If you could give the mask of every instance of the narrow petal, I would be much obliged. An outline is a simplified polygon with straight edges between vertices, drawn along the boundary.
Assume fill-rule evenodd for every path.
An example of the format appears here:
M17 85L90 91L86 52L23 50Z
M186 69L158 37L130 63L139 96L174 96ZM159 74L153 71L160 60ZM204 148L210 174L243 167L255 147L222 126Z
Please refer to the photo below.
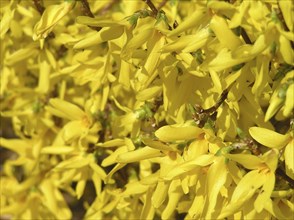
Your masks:
M123 27L106 27L108 28L103 28L101 31L93 33L91 36L84 38L80 41L74 45L74 49L83 49L100 44L100 43L115 39L119 38L123 33Z
M205 10L200 8L196 11L179 25L176 29L172 30L169 34L170 38L172 36L176 36L183 32L188 30L194 27L195 28L197 28L201 23L206 14Z
M239 200L246 200L253 196L253 195L258 188L259 188L265 183L266 179L265 175L259 172L261 171L257 170L253 170L255 171L251 171L244 176L239 183L236 188L232 196L232 198L231 202L233 203Z
M235 49L242 44L241 40L236 36L228 26L228 25L225 19L222 17L215 15L214 15L210 23L210 27L217 37L221 44L230 49L233 50Z
M152 148L165 151L178 151L176 147L175 146L167 145L161 142L152 140L153 139L145 139L144 138L143 143L146 145Z
M39 22L35 25L33 39L36 40L43 38L46 38L48 35L53 29L58 22L66 15L71 11L75 4L75 1L66 1L58 5L51 5L47 7L46 8Z
M82 179L83 180L79 180L76 186L76 189L77 199L80 199L82 196L83 195L86 184L86 180Z
M293 115L294 103L294 84L291 84L288 88L286 94L285 104L284 106L283 115L286 117L290 117L292 113Z
M176 208L178 205L180 199L183 195L183 192L181 186L181 181L180 179L172 181L172 182L169 189L168 196L168 202L161 216L162 219L169 219L176 210Z
M153 191L150 187L146 194L146 199L145 199L143 207L140 215L140 219L152 219L154 218L155 210L154 206L152 204L151 199L153 192Z
M205 132L200 128L194 126L190 126L172 125L167 125L169 126L164 126L155 131L155 136L158 138L162 141L167 142L171 142L181 140L185 140L196 139L201 134Z
M224 158L223 157L219 157L210 167L208 171L207 177L208 179L207 183L208 189L208 207L206 215L206 219L210 219L212 218L212 214L216 208L217 198L219 194L221 189L225 183L226 181L228 172L227 171Z
M285 149L284 154L285 159L286 173L288 176L294 180L294 155L293 157L294 153L294 139L292 139L288 144Z
M77 138L81 137L86 133L88 129L83 125L82 121L76 121L76 120L68 123L63 127L62 138L66 141L72 141Z
M293 32L293 28L294 24L293 17L292 18L293 14L294 6L293 1L278 1L279 7L280 8L283 15L283 18L286 24L290 31L291 32Z
M258 142L261 144L270 148L275 148L280 149L286 146L286 145L289 141L290 136L288 135L290 134L283 135L271 130L265 128L255 127L251 127L249 130L250 135Z
M158 157L162 156L162 154L160 150L154 149L149 147L145 147L137 150L121 154L117 157L116 161L120 163L130 163L146 159L155 158L153 157Z
M270 174L265 174L266 176L266 180L257 198L254 203L254 206L257 212L260 213L263 209L265 205L269 200L270 202L270 197L273 191L275 183L275 174L272 172L268 173Z
M155 190L152 197L152 201L153 205L155 208L159 208L163 203L166 200L168 191L170 185L170 181L159 181Z
M99 175L100 178L104 180L106 178L106 174L104 170L99 166L95 163L94 162L90 162L89 165L93 170L95 172Z
M75 149L73 147L63 146L47 146L49 147L44 147L41 149L41 153L44 154L68 154L74 151Z
M226 154L225 157L237 162L246 168L251 170L256 169L258 169L264 162L258 157L253 155L247 154Z
M79 16L76 18L76 22L80 24L83 24L88 26L101 27L105 27L120 26L124 23L123 22L117 21L106 19L97 18L93 18L86 16Z
M82 119L85 114L79 107L69 102L56 98L54 98L49 100L49 102L52 106L53 107L47 109L50 110L54 107L55 111L52 111L53 114L59 114L56 116L67 118L70 120L77 120Z

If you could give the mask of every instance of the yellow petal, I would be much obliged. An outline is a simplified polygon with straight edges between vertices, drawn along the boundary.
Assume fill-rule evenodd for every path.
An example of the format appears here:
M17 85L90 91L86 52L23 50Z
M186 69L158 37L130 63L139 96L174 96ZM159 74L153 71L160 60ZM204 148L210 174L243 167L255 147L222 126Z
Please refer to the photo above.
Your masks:
M293 16L292 18L293 14L294 6L293 1L278 1L279 6L283 15L283 18L286 24L290 31L291 32L293 32L294 25Z
M285 160L286 174L291 178L294 180L294 149L294 139L292 139L288 144L285 149L284 154Z
M242 44L241 40L233 33L231 29L229 29L228 25L225 19L222 17L215 15L214 15L210 23L210 27L220 42L221 44L230 49L233 50L235 49Z
M280 149L286 146L286 145L289 141L290 136L289 134L283 135L271 130L265 128L255 127L251 127L249 130L250 135L258 142L261 144L270 148L275 148Z
M237 28L235 27L241 26L242 21L244 18L244 14L247 12L249 5L250 2L249 1L245 1L243 2L242 2L238 8L238 12L234 13L234 14L230 20L229 25L230 28Z
M79 156L76 156L61 162L53 169L56 171L61 171L67 169L76 169L84 167L88 165L90 161L83 157Z
M124 196L130 196L130 195L146 193L147 189L148 191L149 186L141 184L141 182L136 181L134 182L130 182L124 187L126 188L123 193Z
M105 27L107 28L103 28L101 31L93 33L93 34L88 37L83 38L83 39L74 45L74 49L84 49L93 46L95 46L103 42L104 42L118 38L123 34L123 27Z
M284 61L289 64L292 65L294 64L294 52L291 46L291 44L289 40L287 39L282 35L280 35L279 40L279 45L280 53Z
M273 94L270 100L270 104L267 110L265 115L265 119L263 120L267 121L272 117L273 117L274 114L277 113L277 112L282 106L284 102L284 99L280 98L278 95L278 90L276 90Z
M284 204L279 201L281 200L277 200L277 202L266 202L265 206L264 208L273 216L277 219L291 219L293 216L293 209L292 209L287 217L287 214L286 216L284 211L282 211ZM286 210L289 210L287 206Z
M47 7L42 15L41 20L35 25L33 39L36 40L47 37L49 33L53 30L54 26L66 15L71 11L75 4L75 1L64 1L64 2L58 5L51 5Z
M43 58L42 57L40 58L39 67L40 65L39 70L40 70L39 77L38 86L36 90L41 93L45 94L49 91L50 85L50 75L51 67L47 61Z
M116 163L117 162L116 160L118 156L118 155L128 152L128 150L127 146L124 146L120 147L113 152L107 157L102 161L101 165L104 167L109 166Z
M181 180L177 179L179 180L173 180L170 185L168 193L168 202L161 216L162 219L170 219L173 213L175 212L181 198L183 194L183 191L181 187Z
M219 194L221 189L225 183L227 178L228 173L226 168L225 159L222 157L218 157L215 162L211 165L208 171L207 177L208 179L207 185L208 189L208 207L206 217L206 219L210 219L212 218L212 214L216 208L217 198Z
M261 187L264 183L266 180L265 175L259 172L261 171L258 170L253 170L255 171L251 171L244 176L238 184L233 193L232 198L230 202L226 207L222 209L221 213L218 217L218 219L223 219L228 216L232 215L242 208L242 205L246 204L249 199L253 196L257 189Z
M118 163L107 175L105 181L106 183L111 182L111 179L114 173L124 167L126 164Z
M215 158L215 156L211 154L210 155L206 154L204 154L192 160L185 162L181 164L177 164L175 167L165 174L163 178L167 180L170 180L175 178L181 175L186 175L184 174L195 169L198 167L203 167L207 166L213 162Z
M252 92L254 93L256 97L260 96L265 87L268 83L269 79L268 75L268 67L270 60L268 57L264 56L257 57L257 63L256 76L255 82L252 88Z
M254 194L256 190L262 186L265 182L266 180L266 176L258 170L253 170L246 174L241 180L237 186L232 196L232 200L231 201L232 203L237 201L239 200L243 200L248 199Z
M174 36L176 36L183 32L192 28L197 28L201 23L205 17L206 13L205 9L201 8L197 8L199 9L194 12L194 13L185 20L175 29L171 31L168 35L169 37Z
M155 149L148 147L144 147L133 151L121 154L118 156L116 161L120 163L130 163L146 159L148 159L162 156L162 154L160 150Z
M41 153L44 154L67 154L73 152L75 149L73 147L63 146L47 146L49 147L44 147L41 149Z
M148 40L152 35L154 31L153 29L149 28L143 30L138 34L134 36L134 37L129 40L123 49L121 55L125 60L129 60L131 58L132 52L136 49L141 47L144 43L148 41Z
M33 57L38 54L38 50L34 48L37 46L33 45L30 45L32 46L27 46L26 48L20 49L16 51L10 55L5 59L5 63L8 65L13 65L18 62L29 59L31 57Z
M50 106L46 109L50 112L51 112L57 116L71 120L77 120L82 119L85 115L85 113L77 106L69 102L56 98L52 98L54 99L50 99L49 103L53 106L51 108Z
M146 145L152 148L164 151L178 151L176 147L175 146L167 145L161 142L152 140L153 139L145 139L144 138L143 143Z
M158 94L162 91L162 87L160 86L154 86L147 88L139 92L138 92L136 96L137 100L144 101L149 100L155 97L157 97Z
M83 195L86 184L87 181L83 179L81 180L79 180L76 186L76 189L77 199L80 199L82 196Z
M62 133L62 137L64 140L65 141L72 141L77 138L82 137L87 133L88 129L83 125L82 121L78 121L74 120L76 121L71 121L66 124L63 128Z
M209 70L220 71L221 71L239 64L246 62L252 58L250 57L243 57L233 58L232 56L232 52L227 48L223 48L222 50L218 52L217 56L212 60L211 61L208 65ZM238 50L240 48L239 46Z
M105 143L99 144L101 143L97 144L99 147L111 148L109 147L118 147L124 145L125 143L124 139L113 139L111 140L103 142Z
M163 203L166 199L168 191L170 185L170 181L159 181L155 190L152 197L152 201L153 205L155 208L159 208Z
M86 16L79 16L76 18L76 22L80 24L89 25L87 26L101 27L105 27L120 26L124 24L123 21L117 21L104 19L98 18L93 18Z
M104 170L99 166L95 163L94 162L90 162L89 165L93 170L94 172L98 174L100 178L104 180L106 178L106 174Z
M257 169L265 162L258 157L253 155L247 154L226 154L225 157L237 162L246 168L251 170L256 169Z
M259 194L254 203L254 207L259 214L263 209L265 205L270 199L270 197L273 191L275 183L275 176L274 172L269 172L271 173L266 174L266 180Z
M131 65L130 63L123 60L121 60L120 65L119 76L119 80L118 78L119 83L123 85L128 88L130 87L131 70Z
M279 151L275 148L272 149L263 154L261 158L266 164L271 172L275 172L278 164L279 158Z
M12 11L10 7L7 7L4 13L5 14L2 14L1 21L0 37L2 40L9 29L10 25L10 23L12 20L14 16L14 10L15 12L14 8ZM0 12L2 13L2 11Z
M13 151L22 156L26 156L26 153L29 152L30 152L30 148L31 144L28 142L27 144L24 140L16 139L7 139L0 137L1 148L2 147L3 147L12 151Z
M214 86L217 92L220 94L223 92L222 85L222 81L221 83L220 77L216 71L212 70L211 69L210 74L211 78L214 84Z
M167 142L171 142L181 140L185 140L196 139L201 134L205 132L200 128L194 126L174 125L168 125L162 127L157 130L156 129L155 136L158 138L162 141Z
M155 209L152 204L151 199L153 192L152 188L150 187L147 192L146 194L146 198L144 202L144 206L143 207L140 215L140 219L154 219Z
M162 52L165 53L176 51L182 51L185 53L193 52L196 51L203 46L204 46L207 41L210 34L208 28L206 28L199 30L196 34L190 35L184 35L172 42L167 44L162 48Z
M288 88L286 94L285 104L284 106L283 115L286 117L290 117L293 112L294 106L294 84L291 84Z

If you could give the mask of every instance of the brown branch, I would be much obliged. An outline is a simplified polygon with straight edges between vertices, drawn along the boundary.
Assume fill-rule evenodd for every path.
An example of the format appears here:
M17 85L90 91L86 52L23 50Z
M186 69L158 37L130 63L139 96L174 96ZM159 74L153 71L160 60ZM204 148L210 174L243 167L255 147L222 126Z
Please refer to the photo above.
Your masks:
M81 9L84 15L89 17L93 18L95 17L90 8L89 4L87 0L81 0L82 7ZM101 30L101 27L87 26L94 30L99 31Z
M167 0L163 0L158 7L158 11L159 10L163 7L164 7L164 5L169 1Z
M220 98L214 106L208 109L203 109L203 113L210 114L216 111L225 100L227 98L228 92L227 90L224 90L223 93L222 93Z
M41 15L42 15L45 9L46 8L42 5L41 1L43 0L33 0L35 6L37 10L40 14Z
M107 11L109 11L113 6L114 5L121 0L113 0L111 1L101 9L98 11L99 16L100 15L103 15L107 13Z
M82 8L83 14L89 17L94 18L94 16L92 12L91 11L89 4L87 0L81 0Z
M241 27L241 35L246 44L252 44L252 43L249 37L244 29L244 28Z
M158 10L155 6L151 1L152 0L143 0L149 7L152 11L153 12L153 16L156 17L158 13Z

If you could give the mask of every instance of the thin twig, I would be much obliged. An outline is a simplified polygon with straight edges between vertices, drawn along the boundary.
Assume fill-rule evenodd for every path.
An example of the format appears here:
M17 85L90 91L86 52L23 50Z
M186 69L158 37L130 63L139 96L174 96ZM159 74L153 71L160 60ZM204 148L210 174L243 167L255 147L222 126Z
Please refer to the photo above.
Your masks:
M41 15L42 15L45 9L46 8L42 5L41 0L33 0L35 6L37 10L40 14Z
M216 111L220 106L226 99L228 94L228 91L226 90L224 90L223 93L222 93L220 98L214 106L208 109L203 109L203 113L210 114Z
M87 0L81 0L81 5L82 3L83 9L82 7L83 14L89 17L94 18L94 16L92 12L91 11L89 4Z
M163 0L158 7L158 11L159 10L163 7L164 7L164 5L169 1L167 0Z
M113 0L111 1L101 9L98 11L99 16L100 15L103 15L107 13L107 11L109 11L113 6L114 5L120 1L121 0Z
M252 44L252 43L249 37L244 29L244 28L241 27L241 35L246 44Z
M149 7L152 11L153 12L153 16L156 17L158 13L158 11L154 4L150 1L152 0L143 0Z

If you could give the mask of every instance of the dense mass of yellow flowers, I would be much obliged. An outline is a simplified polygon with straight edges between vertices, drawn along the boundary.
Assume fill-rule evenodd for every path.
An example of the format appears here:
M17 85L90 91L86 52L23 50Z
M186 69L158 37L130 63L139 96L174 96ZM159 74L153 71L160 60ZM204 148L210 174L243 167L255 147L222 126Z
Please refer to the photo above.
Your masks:
M294 80L294 17L294 3L290 0L264 0L260 1L230 0L153 1L129 0L91 1L79 0L0 0L1 74L0 105L2 129L12 131L0 139L1 152L6 154L5 160L1 162L1 192L0 217L7 219L137 219L294 219L294 136L293 132ZM78 200L82 215L78 217L74 207Z

